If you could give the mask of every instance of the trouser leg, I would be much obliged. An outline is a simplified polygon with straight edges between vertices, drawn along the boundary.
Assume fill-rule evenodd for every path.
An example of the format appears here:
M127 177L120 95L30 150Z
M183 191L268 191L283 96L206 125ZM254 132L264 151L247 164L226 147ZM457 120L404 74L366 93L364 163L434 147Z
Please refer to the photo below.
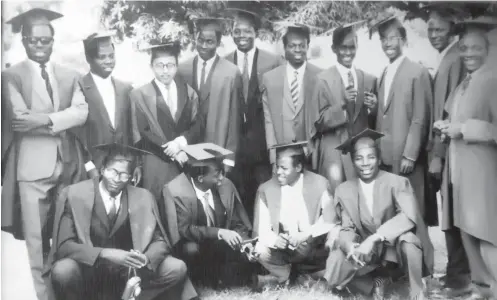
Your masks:
M486 241L481 240L480 243L480 250L482 258L484 262L488 269L488 271L491 276L491 290L494 298L497 298L497 246Z
M415 245L407 242L402 242L401 246L402 260L405 269L406 267L409 278L411 298L418 295L423 291L424 287L422 279L423 253L421 249Z
M283 250L273 249L266 247L259 247L258 250L259 255L258 260L259 263L274 276L278 279L278 282L282 283L289 279L291 270L291 265L289 262L290 258L287 252Z
M23 230L26 243L31 272L36 293L39 300L46 300L48 297L48 291L42 276L44 263L48 255L47 250L51 233L47 230L43 230L49 220L49 215L54 200L51 192L56 186L62 172L62 163L58 162L51 177L35 181L19 181L19 191L22 213Z
M480 240L461 230L461 234L462 240L467 256L470 268L471 274L471 278L473 282L483 295L489 293L485 286L490 286L492 282L492 277L488 270L485 262L482 257L482 254L480 250Z
M454 227L449 230L444 231L447 249L448 260L446 270L446 285L449 287L460 287L469 284L469 277L470 273L468 260L464 246L462 240L460 230L456 227Z
M82 272L81 268L77 262L71 259L63 259L56 262L53 267L51 271L51 279L54 292L55 296L57 300L74 300L83 299L84 287L84 281Z

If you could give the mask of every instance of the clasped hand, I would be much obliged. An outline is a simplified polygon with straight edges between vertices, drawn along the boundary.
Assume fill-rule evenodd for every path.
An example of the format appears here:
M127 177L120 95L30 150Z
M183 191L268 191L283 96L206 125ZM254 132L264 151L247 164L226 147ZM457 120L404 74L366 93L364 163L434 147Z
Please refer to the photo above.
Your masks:
M226 229L219 229L218 235L220 239L221 239L227 243L232 249L240 249L242 241L243 241L242 237L235 231Z
M298 232L300 233L290 235L286 233L280 233L277 238L274 245L277 249L281 249L281 250L289 248L293 248L294 249L298 247L301 244L307 241L309 237L309 235L303 232Z
M460 123L451 123L447 120L439 120L434 123L434 128L438 129L442 133L441 138L443 142L447 136L448 137L452 139L460 139L463 137L462 130L462 124Z
M147 265L148 259L144 254L136 250L127 251L119 249L114 249L108 248L110 249L103 249L100 254L100 257L117 265L139 269Z
M42 114L24 113L26 114L18 115L12 120L12 129L17 132L28 132L35 129L46 126L50 125L50 119L48 115Z
M361 243L362 244L352 246L348 253L347 258L354 257L356 261L360 264L364 264L368 262L371 258L373 250L376 244L376 242L373 238L369 237L368 238Z

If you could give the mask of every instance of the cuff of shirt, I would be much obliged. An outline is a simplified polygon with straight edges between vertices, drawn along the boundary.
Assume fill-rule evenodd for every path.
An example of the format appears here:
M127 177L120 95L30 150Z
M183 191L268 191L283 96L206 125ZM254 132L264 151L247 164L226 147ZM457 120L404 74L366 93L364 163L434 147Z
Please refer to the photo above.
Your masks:
M88 161L90 162L85 163L84 167L85 167L86 172L88 172L96 168L93 162L92 161Z
M416 160L405 156L402 156L405 158L413 162L416 162Z
M175 137L174 142L176 142L182 150L184 148L189 145L188 144L188 143L185 137L184 136L180 136L176 138Z

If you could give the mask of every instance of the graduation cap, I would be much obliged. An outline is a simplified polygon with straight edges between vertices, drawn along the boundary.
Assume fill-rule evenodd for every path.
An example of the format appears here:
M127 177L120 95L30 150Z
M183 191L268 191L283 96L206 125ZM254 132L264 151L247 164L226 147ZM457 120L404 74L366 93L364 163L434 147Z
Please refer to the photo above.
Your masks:
M352 137L351 137L336 148L338 150L342 151L343 154L352 153L360 149L365 148L369 148L374 147L376 140L377 140L385 135L381 133L368 128ZM364 144L361 144L356 150L355 148L358 141L363 138L370 138L364 141Z
M173 56L178 57L181 51L181 46L179 41L174 41L162 43L160 43L157 41L151 41L149 45L146 46L141 48L140 51L147 51L154 55L161 52Z
M191 34L197 33L201 30L205 28L212 29L216 31L224 32L228 22L230 21L230 19L218 17L198 17L191 20L191 24L193 24L193 27L190 27Z
M465 33L471 29L478 29L487 32L493 29L497 28L497 17L491 16L481 16L476 18L467 20L460 22L455 25L454 30L455 34L461 35Z
M343 25L340 26L333 31L332 41L334 46L338 46L343 43L344 40L346 36L352 33L356 34L355 33L359 28L363 26L366 21L367 20L361 20L359 21Z
M256 30L260 27L262 22L260 16L254 12L247 10L239 8L228 8L225 10L227 14L233 18L235 22L239 20L243 20L247 21L251 24L253 25Z
M437 2L433 2L425 5L419 9L424 13L423 18L426 21L432 18L439 18L445 20L449 22L455 23L459 17L466 14L461 8L457 6L452 3Z
M51 21L55 20L59 18L63 17L63 15L57 12L51 10L40 8L33 8L12 18L5 23L12 25L12 32L16 33L20 32L23 26L44 25L49 25Z
M188 164L193 167L200 167L207 166L213 162L222 162L227 165L233 165L233 162L226 158L234 153L213 143L200 143L186 146L183 150L189 157Z
M385 30L391 26L395 26L397 28L403 28L403 26L400 20L395 16L390 16L388 17L383 19L372 25L369 30L370 35L370 39L371 39L373 34L377 31L380 33Z
M86 53L93 51L97 51L95 50L100 46L111 46L112 44L112 37L116 36L115 35L115 31L106 31L102 32L96 32L91 34L86 38L83 41L84 48Z
M122 156L124 160L130 161L134 161L135 157L144 154L148 154L153 155L152 153L135 147L121 144L113 142L113 143L102 144L96 145L92 148L106 153L105 160L109 160L114 158L118 156Z
M306 151L303 149L308 145L308 141L293 141L295 142L288 143L278 144L271 147L269 148L275 150L277 155L293 156L300 155L305 155Z

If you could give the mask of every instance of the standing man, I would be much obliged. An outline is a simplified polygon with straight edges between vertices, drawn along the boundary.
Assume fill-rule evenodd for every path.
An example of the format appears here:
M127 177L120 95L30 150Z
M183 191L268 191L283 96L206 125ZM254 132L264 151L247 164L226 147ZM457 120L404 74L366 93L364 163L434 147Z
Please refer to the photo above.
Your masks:
M254 43L261 21L255 13L247 11L231 9L236 13L232 34L237 49L225 58L239 67L242 76L243 92L245 101L243 106L244 116L243 130L240 142L240 149L237 160L238 164L236 175L234 179L240 193L243 197L243 202L250 216L253 216L254 201L257 188L271 177L271 171L265 136L264 117L261 99L260 83L263 75L283 63L280 57L256 47Z
M442 197L453 196L453 209L450 220L460 229L462 240L470 266L472 282L483 288L482 292L490 287L492 296L497 297L497 266L495 258L497 254L497 235L495 231L496 225L497 203L495 199L497 188L495 181L497 173L497 104L495 97L497 90L497 78L492 64L487 64L489 49L489 40L486 32L489 27L497 28L495 17L490 23L476 20L460 24L457 29L460 33L459 48L464 65L468 73L464 80L451 95L445 106L448 116L447 120L439 120L433 125L441 132L443 141L448 138L447 166L444 170L442 189ZM466 286L461 288L470 291ZM485 296L491 298L490 294Z
M193 58L179 65L178 72L187 82L191 86L196 90L199 97L200 112L206 115L205 142L213 143L229 150L236 154L239 147L243 117L243 96L241 74L235 65L217 55L216 50L220 46L223 30L221 20L212 18L196 19L195 25L196 29L195 35L198 54ZM228 167L233 167L235 161L231 161Z
M309 171L305 170L305 156L303 147L307 141L280 145L275 146L277 158L276 165L276 174L273 178L261 185L258 191L254 223L254 233L259 239L254 251L258 254L258 260L278 283L284 283L289 279L292 268L296 271L296 275L315 273L324 269L328 251L325 244L327 235L333 224L337 222L332 198L328 191L328 184L325 178Z
M307 115L310 120L305 123L309 125L309 138L313 139L314 148L313 155L313 168L329 180L333 192L337 185L347 179L353 178L355 174L350 156L339 152L335 148L352 136L367 128L374 126L374 111L377 101L375 94L377 78L355 67L353 63L358 45L356 29L365 22L360 21L355 23L342 26L334 30L332 49L337 58L337 64L329 69L320 73L312 102L312 108L307 111Z
M310 41L310 30L306 25L295 24L288 27L286 32L283 36L283 41L286 63L270 71L263 75L262 84L262 100L264 113L266 141L268 148L281 144L289 143L293 141L300 141L307 140L308 124L305 123L305 115L311 101L316 86L317 78L320 69L312 64L307 63L307 53ZM271 164L275 165L276 159L275 149L269 151Z
M130 299L120 298L130 277L130 270L134 269L140 278L142 291L136 299L147 300L168 298L182 300L188 300L198 296L186 274L186 266L182 261L172 257L169 238L161 224L155 200L150 192L144 189L135 187L129 184L136 164L136 157L141 151L131 147L112 143L97 146L95 150L103 153L101 177L83 181L68 187L59 195L54 226L53 245L47 269L53 284L55 295L57 300L110 299Z
M431 109L430 127L428 148L429 170L429 176L427 184L427 203L431 203L434 209L437 202L436 194L440 188L442 172L445 164L445 146L440 150L433 147L435 135L432 131L434 121L443 119L444 107L449 95L453 92L463 79L465 75L464 67L459 54L458 39L454 31L454 13L450 12L449 4L433 4L424 8L429 11L428 28L428 37L431 44L439 53L438 67L432 72L433 94L433 101ZM453 205L451 198L443 197L442 202L443 217L442 222L442 230L444 230L448 255L448 259L444 286L449 290L469 285L469 266L462 242L459 229L453 225L451 214ZM426 213L435 216L435 221L438 214L437 208Z
M378 94L378 105L376 115L376 129L386 135L380 141L382 169L389 172L409 178L414 190L422 215L425 216L425 195L424 190L427 161L425 149L428 141L429 119L429 108L432 101L432 94L430 78L428 70L403 55L403 49L407 40L406 31L400 21L394 17L390 17L376 24L371 30L378 29L382 47L390 62L385 69L377 86Z
M3 187L2 194L17 195L11 191L18 189L18 197L2 197L3 208L11 209L17 205L19 198L22 217L23 234L26 241L31 271L38 300L47 300L48 292L41 275L44 261L50 247L49 241L52 228L53 197L66 185L80 180L82 163L80 144L70 130L84 124L88 114L88 107L78 84L79 74L50 61L54 42L54 29L50 21L63 16L53 11L35 8L23 13L7 22L22 27L22 40L28 59L9 68L4 74L8 97L14 118L11 125L15 134L8 154L6 176L15 178L7 181L13 185Z
M232 152L211 143L204 143L186 146L184 150L188 155L189 159L185 173L181 174L164 186L163 193L168 214L167 223L177 255L186 262L190 273L194 281L217 287L220 282L226 285L239 284L248 284L252 269L246 257L240 250L243 241L248 239L252 228L249 220L238 193L232 182L223 176L223 159Z
M98 177L103 155L93 148L96 145L115 142L127 145L131 143L131 109L129 96L132 86L115 78L111 75L116 63L115 54L115 49L112 40L113 33L107 32L92 33L83 42L86 60L90 66L90 72L83 76L79 81L82 90L89 109L88 118L83 129L83 137L84 145L88 155L85 167L91 177Z

